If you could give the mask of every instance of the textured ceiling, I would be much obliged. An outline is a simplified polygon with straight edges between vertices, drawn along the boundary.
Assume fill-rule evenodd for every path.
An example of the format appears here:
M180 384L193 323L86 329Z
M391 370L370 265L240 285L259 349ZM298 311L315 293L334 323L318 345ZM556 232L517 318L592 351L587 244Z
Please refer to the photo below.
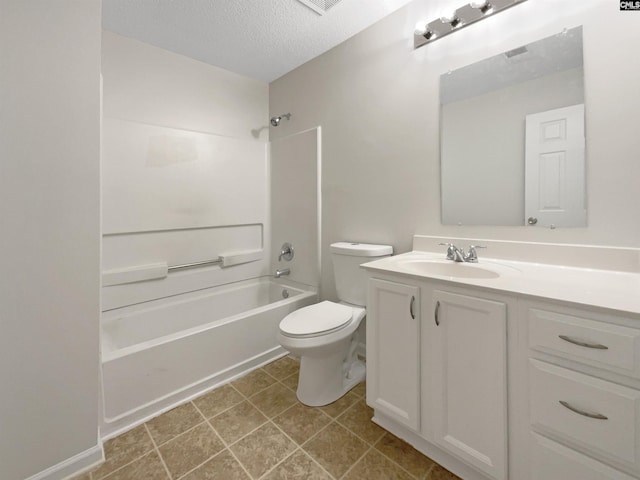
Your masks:
M412 0L342 0L321 16L296 0L103 0L103 28L255 79L270 82L339 44Z

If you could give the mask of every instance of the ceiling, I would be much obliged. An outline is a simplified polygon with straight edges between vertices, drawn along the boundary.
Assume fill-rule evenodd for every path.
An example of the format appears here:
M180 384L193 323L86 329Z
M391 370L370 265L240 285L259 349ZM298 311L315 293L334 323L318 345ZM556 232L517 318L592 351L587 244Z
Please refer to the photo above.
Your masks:
M296 0L103 0L103 28L121 35L129 37L265 82L270 82L339 44L413 0L341 0L321 15Z
M444 104L455 102L505 88L509 86L567 70L583 66L583 54L582 27L574 27L559 34L553 35L529 44L523 49L517 48L474 63L461 68L441 77L440 102Z

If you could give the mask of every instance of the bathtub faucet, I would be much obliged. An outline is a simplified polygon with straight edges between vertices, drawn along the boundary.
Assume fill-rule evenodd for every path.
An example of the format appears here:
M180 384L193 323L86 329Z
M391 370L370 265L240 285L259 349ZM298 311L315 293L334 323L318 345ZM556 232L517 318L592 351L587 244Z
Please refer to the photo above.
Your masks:
M275 278L279 278L284 275L288 275L290 274L290 270L289 268L286 268L282 269L277 269L275 273Z

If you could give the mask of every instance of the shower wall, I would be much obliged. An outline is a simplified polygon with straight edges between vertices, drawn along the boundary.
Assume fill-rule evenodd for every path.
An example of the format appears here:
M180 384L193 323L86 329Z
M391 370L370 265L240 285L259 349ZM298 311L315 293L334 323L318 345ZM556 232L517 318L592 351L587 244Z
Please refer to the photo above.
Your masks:
M270 143L271 179L271 202L272 250L273 268L290 268L291 272L287 278L311 287L320 287L320 234L321 200L320 174L321 160L321 128L317 127L309 130L289 135ZM291 261L277 261L283 242L292 243L295 255ZM295 114L290 122L295 125Z
M269 244L268 117L268 85L110 32L104 32L102 48L103 99L102 178L103 282L102 311L266 274L269 270ZM218 266L203 267L156 275L158 265L177 265L210 260L219 256L245 252L261 252L258 260L223 269ZM117 279L122 271L128 272L123 281ZM150 280L131 282L141 276Z

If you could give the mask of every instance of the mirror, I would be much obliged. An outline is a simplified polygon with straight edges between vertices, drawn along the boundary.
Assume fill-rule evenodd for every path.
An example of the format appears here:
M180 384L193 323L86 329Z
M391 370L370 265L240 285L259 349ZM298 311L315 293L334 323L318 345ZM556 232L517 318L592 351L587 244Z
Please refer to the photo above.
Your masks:
M586 226L584 102L582 27L577 27L442 75L440 79L440 131L442 224L453 225L521 225L555 227Z

